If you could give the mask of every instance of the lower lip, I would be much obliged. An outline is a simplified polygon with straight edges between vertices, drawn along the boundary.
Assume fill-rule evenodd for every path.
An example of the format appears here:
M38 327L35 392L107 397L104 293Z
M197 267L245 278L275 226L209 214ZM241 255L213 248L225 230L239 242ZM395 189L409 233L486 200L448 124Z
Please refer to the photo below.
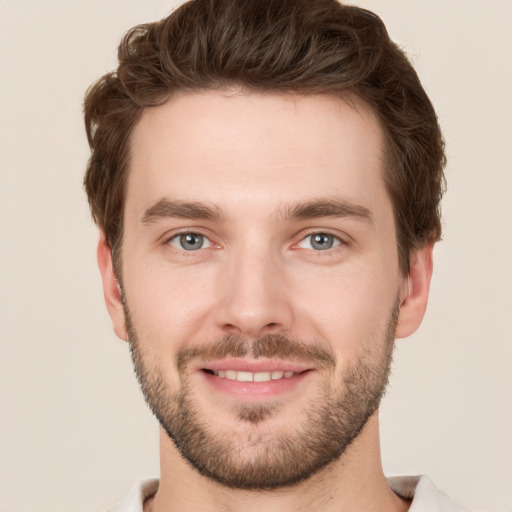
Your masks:
M227 394L239 400L242 399L246 400L265 399L272 398L293 391L306 379L312 374L311 369L291 377L261 382L243 382L219 377L205 372L201 372L207 383L217 391Z

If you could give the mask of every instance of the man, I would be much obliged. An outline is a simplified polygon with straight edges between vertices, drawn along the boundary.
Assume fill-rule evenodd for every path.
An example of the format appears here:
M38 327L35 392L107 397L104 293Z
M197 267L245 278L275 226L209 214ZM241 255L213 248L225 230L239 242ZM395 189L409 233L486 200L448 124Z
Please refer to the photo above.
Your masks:
M128 342L142 390L161 427L161 479L142 482L114 510L162 511L241 510L444 510L464 510L435 488L427 478L385 479L380 462L378 406L386 387L395 339L408 336L420 326L427 303L432 267L432 246L440 237L439 203L443 192L444 144L434 110L407 58L389 38L381 20L372 13L331 0L193 0L160 22L135 27L120 43L118 69L99 80L88 92L85 102L86 127L92 152L84 182L93 216L101 231L98 253L106 303L117 335Z

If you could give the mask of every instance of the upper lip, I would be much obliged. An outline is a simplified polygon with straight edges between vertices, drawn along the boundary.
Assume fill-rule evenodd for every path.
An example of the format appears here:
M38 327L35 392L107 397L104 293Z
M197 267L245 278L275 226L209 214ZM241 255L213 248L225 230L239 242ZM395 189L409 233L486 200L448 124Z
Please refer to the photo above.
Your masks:
M242 371L255 373L277 371L300 373L312 369L306 365L298 363L276 359L256 359L234 358L227 358L225 359L205 362L204 364L197 365L196 370L214 370L212 371L227 370Z

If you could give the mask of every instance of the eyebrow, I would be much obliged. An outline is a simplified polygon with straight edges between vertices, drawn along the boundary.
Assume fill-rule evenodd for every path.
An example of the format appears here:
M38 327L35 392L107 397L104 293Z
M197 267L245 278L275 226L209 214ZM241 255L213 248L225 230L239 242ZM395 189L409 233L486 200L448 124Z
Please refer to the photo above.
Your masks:
M321 199L295 203L290 205L285 205L277 215L285 220L305 220L317 218L328 217L338 218L349 217L355 218L373 224L373 217L371 211L367 208L361 205L356 204L348 200L334 198L336 199Z
M326 217L340 218L350 217L365 221L373 224L373 217L369 209L345 199L317 199L308 201L283 205L278 211L276 217L285 221L296 220L305 220ZM217 205L197 202L173 201L165 199L161 199L144 211L141 222L147 224L168 218L175 218L216 221L224 220L225 216Z
M149 223L168 218L195 219L208 220L219 220L224 217L220 209L215 205L210 205L205 203L178 201L171 201L167 199L161 199L144 211L141 221L143 223Z

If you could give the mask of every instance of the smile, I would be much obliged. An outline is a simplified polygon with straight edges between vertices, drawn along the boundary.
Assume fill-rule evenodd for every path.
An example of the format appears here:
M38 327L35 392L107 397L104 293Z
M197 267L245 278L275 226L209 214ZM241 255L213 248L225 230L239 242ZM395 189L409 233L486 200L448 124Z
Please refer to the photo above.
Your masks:
M254 372L230 370L205 370L215 376L230 380L235 380L241 382L267 382L273 380L277 380L290 378L303 372L283 371L270 371Z
M315 373L314 368L308 367L303 364L283 361L255 360L236 358L229 358L221 360L212 361L195 368L196 373L203 376L204 381L208 386L208 394L213 390L223 395L227 395L236 400L247 401L275 400L282 395L294 392L311 376Z

